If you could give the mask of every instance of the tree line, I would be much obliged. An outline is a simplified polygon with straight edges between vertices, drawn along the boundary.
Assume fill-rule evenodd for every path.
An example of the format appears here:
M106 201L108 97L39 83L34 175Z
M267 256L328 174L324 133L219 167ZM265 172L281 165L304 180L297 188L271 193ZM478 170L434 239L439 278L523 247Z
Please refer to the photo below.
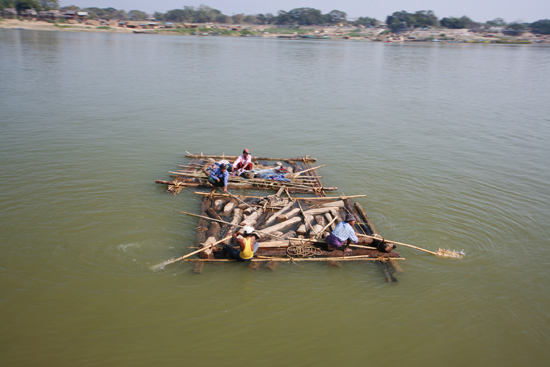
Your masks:
M345 12L338 10L333 10L325 14L317 9L306 7L296 8L289 11L279 10L276 16L270 13L250 15L240 14L229 16L218 10L205 5L199 7L185 6L181 9L170 10L165 13L155 12L152 17L159 21L178 23L211 23L265 25L288 26L340 25L374 27L378 26L382 23L373 17L360 17L355 20L348 20ZM439 18L430 10L422 10L411 13L404 11L397 11L386 17L386 27L393 32L399 32L417 28L442 27L452 29L460 29L464 28L480 30L495 27L502 27L508 34L517 35L529 30L535 33L550 34L550 19L542 19L532 23L506 23L501 17L484 23L473 22L468 16ZM59 9L59 0L0 0L0 9L14 7L20 12L29 9L41 10L82 11L88 12L88 18L94 18L143 21L148 18L147 14L139 10L124 11L113 8L101 8L91 7L82 9L73 5Z

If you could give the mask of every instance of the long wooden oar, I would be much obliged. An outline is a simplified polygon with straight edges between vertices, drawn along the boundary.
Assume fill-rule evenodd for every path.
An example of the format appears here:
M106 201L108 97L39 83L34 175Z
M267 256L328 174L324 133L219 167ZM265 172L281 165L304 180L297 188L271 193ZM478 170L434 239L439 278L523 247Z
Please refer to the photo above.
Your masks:
M206 250L211 248L215 245L220 243L230 238L232 236L228 236L224 238L198 250L192 252L179 258L167 260L162 263L155 265L150 268L152 270L159 270L163 268L167 265L174 263L189 257Z
M415 246L407 244L394 241L386 240L385 239L386 242L394 244L412 248L432 254L438 256L458 258L460 258L464 257L464 253L451 250L448 250L439 248L437 252L425 249ZM358 234L358 236L376 239L380 240L381 238L373 236Z

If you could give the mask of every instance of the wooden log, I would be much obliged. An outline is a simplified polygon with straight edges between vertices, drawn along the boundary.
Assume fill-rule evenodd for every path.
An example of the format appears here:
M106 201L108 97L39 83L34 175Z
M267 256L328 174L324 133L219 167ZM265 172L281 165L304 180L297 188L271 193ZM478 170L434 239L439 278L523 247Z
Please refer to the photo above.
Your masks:
M229 216L237 206L238 203L236 199L233 198L229 200L224 207L222 213L223 216Z
M248 266L249 269L254 270L258 270L261 265L261 263L259 262L250 262Z
M284 230L289 228L298 223L301 222L301 218L297 217L294 217L280 223L261 230L262 233L270 234L276 231L284 231Z
M311 231L310 230L309 237L312 238L322 238L323 236L323 234L324 226L323 226L319 224L315 224Z
M392 260L391 258L390 263L394 269L396 273L402 273L403 271L403 270L399 264L393 259Z
M297 236L298 235L305 236L307 233L307 229L305 224L301 224L296 231Z
M207 237L206 234L207 229L208 231L209 224L210 222L203 218L199 218L199 225L197 229L197 243L201 243L205 242ZM207 216L206 209L211 206L211 199L209 198L205 198L202 203L201 206L201 213L203 216Z
M195 262L193 272L199 274L201 274L203 270L204 264L206 263L202 262Z
M241 221L240 225L243 226L254 226L258 219L261 215L263 213L263 209L260 207L242 221Z
M276 231L270 234L273 236L269 238L271 239L266 239L269 241L277 241L280 239L277 237L281 237L283 236L283 232L279 231Z
M278 262L272 261L268 261L264 266L264 268L269 269L267 270L275 271L276 267L278 266Z
M220 233L220 224L216 222L212 222L207 233L207 236L210 237L218 238L218 237Z
M379 261L376 263L378 263L382 271L386 278L389 283L397 283L398 281L393 275L389 266L388 262L384 261Z
M337 200L339 201L330 202L322 204L322 207L333 207L344 208L345 206L345 204L343 200Z
M323 227L327 225L327 223L326 219L324 215L319 214L314 216L315 222Z
M206 209L206 213L211 217L218 220L222 220L222 219L211 207Z
M378 233L374 225L370 220L367 215L360 203L356 202L355 203L355 209L356 207L358 213L363 217L363 221L367 223L368 229L364 228L367 235L371 235L378 234Z
M216 212L220 212L222 209L223 203L224 205L224 200L220 199L215 199L212 205L212 207Z
M333 230L334 230L336 226L336 222L330 213L325 213L324 215L329 224L330 223L331 223L329 227L331 232Z
M281 236L279 236L279 239L284 240L296 237L296 232L292 230L289 231L285 233Z
M238 208L234 209L234 213L231 223L230 221L230 226L226 234L226 236L230 236L237 231L239 227L238 226L242 219L242 209ZM224 240L224 244L228 244L231 242L231 238L230 238L225 241Z
M294 203L295 202L290 201L290 202L286 204L283 208L276 212L271 215L265 222L263 226L267 227L277 220L277 217L285 213L291 209L293 207Z
M202 248L206 248L199 255L199 257L203 258L212 259L214 258L212 246L216 241L216 237L208 237L206 241L203 245Z
M338 209L334 207L323 207L319 208L309 209L303 212L306 214L313 215L324 214L328 212L332 213L336 211L338 211Z
M279 222L283 222L290 219L294 217L301 212L300 208L295 208L286 213L282 215L277 216L277 221Z

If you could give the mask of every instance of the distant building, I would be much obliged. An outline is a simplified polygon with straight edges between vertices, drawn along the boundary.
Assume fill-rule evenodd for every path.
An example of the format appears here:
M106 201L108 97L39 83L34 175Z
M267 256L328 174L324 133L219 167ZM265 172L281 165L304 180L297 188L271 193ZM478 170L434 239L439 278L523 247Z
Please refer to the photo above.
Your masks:
M18 14L16 9L14 8L4 8L2 14L3 17L7 19L13 19L17 18Z
M26 19L36 19L38 16L38 14L36 10L32 9L26 9L21 15Z
M50 10L46 11L39 11L38 14L38 19L47 20L56 20L61 17L59 10Z

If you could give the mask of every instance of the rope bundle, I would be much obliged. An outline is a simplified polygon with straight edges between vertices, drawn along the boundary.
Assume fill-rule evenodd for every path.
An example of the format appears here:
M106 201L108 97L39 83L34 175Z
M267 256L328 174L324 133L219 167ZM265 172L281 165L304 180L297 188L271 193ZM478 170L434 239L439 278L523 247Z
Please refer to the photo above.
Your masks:
M299 258L309 257L317 255L321 255L321 250L316 247L310 244L300 244L298 245L290 245L287 249L287 255L292 258L294 257Z

